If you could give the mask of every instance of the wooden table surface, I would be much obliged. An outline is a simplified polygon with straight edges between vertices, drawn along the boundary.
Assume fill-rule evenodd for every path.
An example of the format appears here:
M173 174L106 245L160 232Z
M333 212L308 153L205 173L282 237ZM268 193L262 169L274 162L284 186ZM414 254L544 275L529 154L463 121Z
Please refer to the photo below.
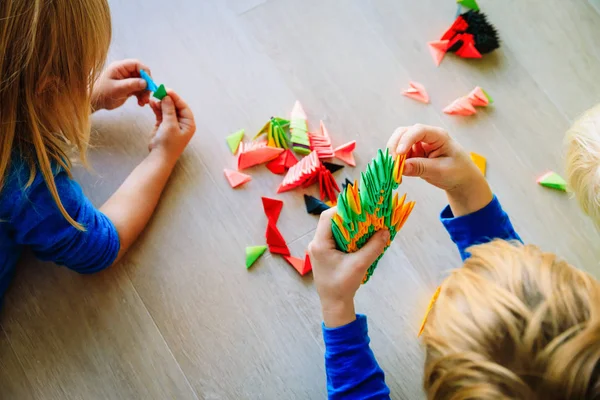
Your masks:
M455 1L427 0L115 0L111 1L114 33L109 59L138 58L150 66L156 80L177 90L190 104L197 118L198 131L173 174L153 220L122 263L94 276L82 276L26 256L6 297L0 320L0 399L318 399L326 397L319 302L310 276L302 278L279 257L265 254L249 272L244 265L244 246L264 243L265 219L259 197L273 196L285 202L279 226L294 255L302 255L313 234L317 219L305 213L301 190L275 195L280 178L262 167L252 168L253 181L235 191L224 180L223 169L236 166L223 138L242 127L252 136L271 115L286 116L297 98L305 105L313 129L323 118L336 145L357 139L357 167L336 172L337 179L355 178L396 127L420 122L445 127L467 148L488 157L488 178L524 240L554 252L599 277L600 237L569 196L536 186L534 179L548 169L563 172L562 136L576 115L598 102L600 91L600 17L587 1L479 1L500 32L503 48L481 60L467 61L450 56L436 69L425 42L437 39L455 18ZM437 218L445 203L444 194L417 180L406 179L400 190L418 202L414 212L369 283L358 292L357 311L368 314L373 347L395 399L420 399L423 356L416 333L429 296L451 268L460 266L458 254ZM75 173L91 200L100 206L147 153L147 138L153 124L152 112L131 102L119 110L94 116L94 148L89 151L94 169ZM445 116L443 107L480 84L496 99L494 105L469 118ZM410 79L425 84L433 101L428 107L401 96Z

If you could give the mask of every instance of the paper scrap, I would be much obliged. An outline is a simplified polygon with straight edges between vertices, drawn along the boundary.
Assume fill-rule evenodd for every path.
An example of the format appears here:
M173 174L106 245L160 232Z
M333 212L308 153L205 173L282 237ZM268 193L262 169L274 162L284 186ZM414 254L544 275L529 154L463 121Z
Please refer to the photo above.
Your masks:
M334 173L341 169L345 168L344 167L343 165L336 164L328 162L322 162L323 166L328 169L331 173Z
M274 222L269 221L267 224L266 237L266 241L270 252L274 254L289 255L291 254L284 239Z
M229 183L232 188L238 187L252 180L252 176L234 170L228 169L224 169L225 176Z

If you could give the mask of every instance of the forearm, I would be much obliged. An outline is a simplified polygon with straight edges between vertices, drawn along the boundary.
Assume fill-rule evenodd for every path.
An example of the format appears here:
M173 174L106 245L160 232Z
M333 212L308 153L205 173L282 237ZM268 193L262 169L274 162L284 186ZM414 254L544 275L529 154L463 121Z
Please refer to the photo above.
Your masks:
M158 150L153 150L132 172L118 189L106 202L100 209L114 224L118 232L120 243L120 250L115 263L123 256L134 242L147 224L156 207L176 161L168 157L162 152Z
M458 217L470 214L482 209L491 202L493 198L493 194L489 185L485 179L481 174L477 173L472 180L468 184L446 192L449 204L455 218Z

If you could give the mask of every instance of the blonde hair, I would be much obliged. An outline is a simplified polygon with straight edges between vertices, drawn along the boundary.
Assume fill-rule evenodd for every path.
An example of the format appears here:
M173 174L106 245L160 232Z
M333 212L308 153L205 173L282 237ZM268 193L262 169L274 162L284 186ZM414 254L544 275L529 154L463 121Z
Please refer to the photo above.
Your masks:
M566 134L565 143L567 148L566 165L568 183L586 214L587 213L600 228L600 105L598 105L583 114L573 125Z
M536 246L515 245L501 240L470 248L471 256L460 269L455 270L444 282L440 294L424 331L423 339L427 352L424 380L424 387L429 399L499 399L503 398L551 400L556 399L600 399L599 361L600 357L600 287L598 282L587 274L558 259L555 255L541 252Z
M31 171L26 187L31 185L37 173L41 173L46 184L61 213L74 226L83 231L82 226L69 215L62 204L55 184L53 167L61 167L71 176L70 152L74 149L85 166L90 131L91 95L92 87L104 63L111 38L110 12L106 0L1 0L0 5L0 130L0 191L4 185L13 157L17 156L23 159Z

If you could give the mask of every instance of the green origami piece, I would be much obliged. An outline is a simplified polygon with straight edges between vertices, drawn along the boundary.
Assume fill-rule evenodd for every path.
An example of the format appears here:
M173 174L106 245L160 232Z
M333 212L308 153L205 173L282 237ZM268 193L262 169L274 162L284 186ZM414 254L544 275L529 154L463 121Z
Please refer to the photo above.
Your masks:
M235 155L245 133L245 129L241 129L230 135L226 137L226 140L229 147L233 155L234 154Z
M554 172L550 172L538 179L538 183L542 186L562 191L567 191L567 183L561 176Z
M267 247L266 245L262 245L260 246L252 246L246 247L246 267L248 270L265 251L266 251Z
M487 98L489 102L489 104L492 104L494 101L492 97L490 96L488 92L487 92L483 89L480 90L484 93Z
M332 220L332 233L338 249L346 253L356 251L366 244L372 235L380 229L387 229L390 233L390 240L384 250L388 248L410 214L415 203L411 202L405 203L405 195L400 200L394 190L401 184L402 170L405 157L399 157L395 160L388 152L379 150L377 156L369 163L365 172L361 174L360 185L347 185L339 195L337 205L337 213ZM365 284L375 270L383 252L369 268L363 280Z
M476 1L477 0L457 0L457 3L462 6L470 9L476 11L480 11L480 8Z
M155 92L154 90L153 96L158 99L161 100L167 95L167 92L163 84L161 84L156 90Z
M272 117L261 129L254 138L255 139L266 133L267 135L267 145L271 147L275 147L279 148L288 149L288 135L287 131L290 125L290 121L279 117Z

